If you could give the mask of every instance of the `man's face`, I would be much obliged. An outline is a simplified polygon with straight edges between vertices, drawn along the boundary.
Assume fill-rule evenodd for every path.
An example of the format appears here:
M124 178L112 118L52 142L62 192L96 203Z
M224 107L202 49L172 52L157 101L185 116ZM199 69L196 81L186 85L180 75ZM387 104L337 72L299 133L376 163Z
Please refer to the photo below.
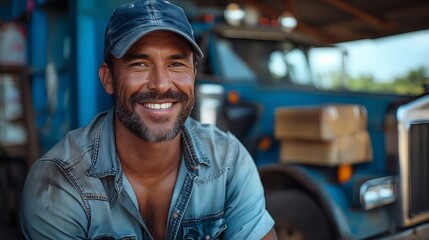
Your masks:
M187 41L178 35L167 31L156 31L145 36L135 43L122 58L114 60L113 82L115 102L115 111L120 122L133 133L145 141L158 142L171 140L178 134L187 118L190 114L194 104L194 82L196 71L194 65L192 49Z

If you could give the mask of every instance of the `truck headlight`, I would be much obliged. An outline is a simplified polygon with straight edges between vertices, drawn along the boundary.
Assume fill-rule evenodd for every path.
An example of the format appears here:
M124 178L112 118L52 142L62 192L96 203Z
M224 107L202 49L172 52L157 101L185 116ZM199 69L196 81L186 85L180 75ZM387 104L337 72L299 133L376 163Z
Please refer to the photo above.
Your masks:
M367 210L386 205L395 201L397 197L396 192L395 184L394 182L394 178L389 176L390 177L385 177L374 179L369 180L363 183L360 187L360 193L359 191L360 198L360 202L363 208Z

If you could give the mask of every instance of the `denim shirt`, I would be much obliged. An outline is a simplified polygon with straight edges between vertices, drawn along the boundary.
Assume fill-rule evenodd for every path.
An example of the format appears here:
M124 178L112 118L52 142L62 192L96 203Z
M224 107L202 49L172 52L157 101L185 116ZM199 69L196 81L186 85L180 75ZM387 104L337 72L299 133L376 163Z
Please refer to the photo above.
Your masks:
M99 114L87 127L73 130L32 166L26 178L21 209L21 226L26 239L152 239L150 234L139 212L135 194L122 172L120 161L116 153L113 122L115 112L111 111ZM183 151L181 164L171 200L165 239L262 239L274 225L274 221L265 209L264 193L257 169L250 155L235 137L228 133L221 132L213 126L203 125L189 118L181 132Z

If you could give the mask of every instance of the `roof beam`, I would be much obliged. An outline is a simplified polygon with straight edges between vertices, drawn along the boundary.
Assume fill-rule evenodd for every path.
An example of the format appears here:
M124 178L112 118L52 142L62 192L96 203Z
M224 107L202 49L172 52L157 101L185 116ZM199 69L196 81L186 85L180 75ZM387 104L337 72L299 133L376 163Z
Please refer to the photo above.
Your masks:
M296 0L283 0L283 9L286 11L290 11L297 18L298 24L297 28L294 31L300 32L309 37L315 42L319 43L320 44L325 44L329 43L336 42L339 40L334 36L330 34L303 21L298 15L296 9Z
M370 14L359 8L349 3L345 2L342 0L326 0L324 1L336 7L357 17L368 24L370 28L377 31L381 31L383 32L391 30L394 28L394 24L390 22L386 22L375 16Z
M311 38L316 42L320 44L326 44L340 41L336 37L326 32L314 27L313 26L303 22L302 20L298 20L298 25L296 29L294 31L300 32L306 35Z

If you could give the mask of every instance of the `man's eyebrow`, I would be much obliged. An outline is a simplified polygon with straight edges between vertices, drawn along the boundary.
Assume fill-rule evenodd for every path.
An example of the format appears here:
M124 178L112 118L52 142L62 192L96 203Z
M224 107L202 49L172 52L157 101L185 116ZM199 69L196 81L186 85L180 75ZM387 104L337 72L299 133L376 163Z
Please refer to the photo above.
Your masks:
M124 61L131 61L137 59L150 59L150 56L147 54L142 54L137 53L133 54L128 54L123 57ZM187 57L187 55L186 54L178 53L179 54L175 54L168 56L168 59L175 60L186 59Z
M185 54L174 54L172 55L167 58L174 60L186 59L187 57L187 55Z
M137 59L149 59L149 55L145 54L141 54L135 53L137 54L128 54L124 56L124 60L127 61L129 61Z

